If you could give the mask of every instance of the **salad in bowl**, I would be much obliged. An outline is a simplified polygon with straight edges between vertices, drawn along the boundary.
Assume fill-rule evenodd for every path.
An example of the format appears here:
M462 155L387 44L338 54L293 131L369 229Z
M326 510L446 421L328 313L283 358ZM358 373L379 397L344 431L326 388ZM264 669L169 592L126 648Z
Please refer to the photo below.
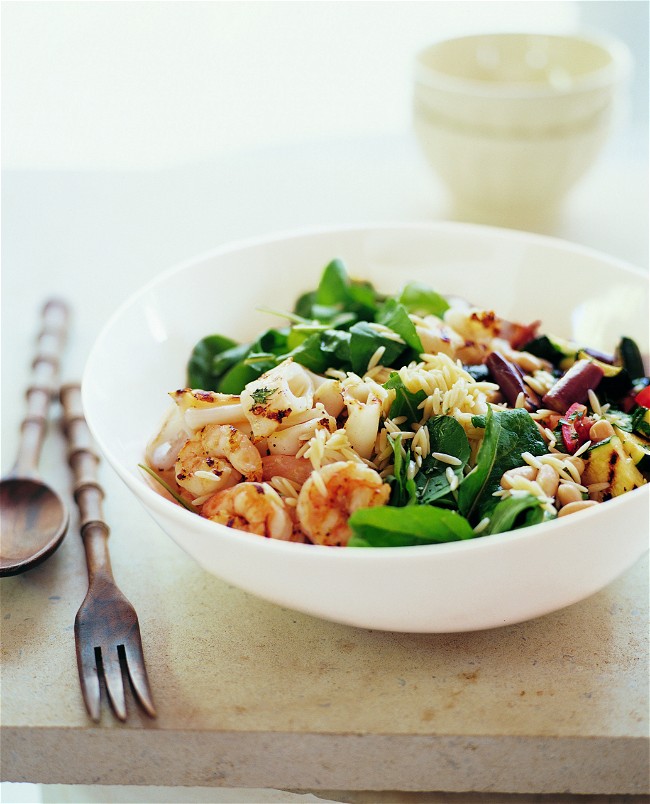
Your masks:
M274 539L335 547L392 547L439 543L493 535L581 512L645 485L650 475L650 384L637 343L624 335L611 355L546 332L541 321L516 323L458 297L446 297L421 282L407 282L395 295L380 294L371 282L352 278L340 258L326 264L317 286L299 297L290 311L275 311L281 323L261 331L253 341L240 343L221 333L207 335L195 345L188 360L186 386L171 392L172 404L147 448L145 470L181 505L212 522Z
M487 227L439 222L318 228L224 245L167 270L126 300L107 322L93 346L82 379L85 416L104 457L162 530L206 572L272 603L347 625L396 631L427 632L469 631L519 622L562 608L599 591L632 566L648 548L647 369L638 359L647 353L647 274L606 255L553 238Z

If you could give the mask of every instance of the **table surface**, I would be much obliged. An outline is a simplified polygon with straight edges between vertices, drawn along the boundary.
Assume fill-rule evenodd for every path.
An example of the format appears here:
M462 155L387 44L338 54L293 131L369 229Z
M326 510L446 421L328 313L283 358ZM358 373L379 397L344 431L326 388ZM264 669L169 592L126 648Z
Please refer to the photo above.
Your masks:
M83 785L176 785L307 790L429 790L534 793L642 794L648 790L648 559L643 559L601 593L561 611L520 625L476 633L437 635L383 633L329 623L266 603L205 573L161 532L104 462L99 476L107 492L105 512L112 531L110 544L115 578L137 610L159 718L150 721L133 706L128 723L120 724L105 710L98 726L87 718L78 688L72 623L87 586L76 517L62 546L48 562L26 574L2 580L2 780ZM8 172L3 176L2 287L3 470L7 471L14 453L40 305L49 293L67 297L74 309L62 380L79 379L91 343L114 308L147 280L174 263L230 239L314 224L439 219L447 216L445 194L424 165L409 134L391 137L317 143L230 155L214 162L152 172ZM621 148L607 154L571 195L552 234L599 249L646 268L648 256L647 163ZM64 444L55 423L44 446L41 473L70 501L71 477L63 462Z

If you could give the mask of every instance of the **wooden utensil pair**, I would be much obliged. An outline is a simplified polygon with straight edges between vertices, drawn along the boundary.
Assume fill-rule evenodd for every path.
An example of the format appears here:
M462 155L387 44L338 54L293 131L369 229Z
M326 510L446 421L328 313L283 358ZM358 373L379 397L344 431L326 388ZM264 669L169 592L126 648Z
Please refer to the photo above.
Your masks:
M89 584L86 596L75 618L75 637L77 661L83 698L91 719L100 720L100 677L103 677L110 704L116 716L123 721L127 718L122 670L128 673L135 698L149 716L156 716L145 665L137 613L114 582L108 548L109 529L103 518L102 505L104 493L97 479L98 456L82 411L80 385L68 383L59 390L63 413L63 424L68 444L68 461L74 473L74 498L80 513L80 530L85 552ZM0 484L0 514L2 518L2 534L0 544L0 576L19 574L39 564L56 550L67 532L69 516L61 497L39 478L38 466L50 404L58 389L59 359L66 337L69 315L68 305L59 300L50 300L44 306L36 356L32 365L33 380L27 392L27 413L23 421L17 460L9 474Z

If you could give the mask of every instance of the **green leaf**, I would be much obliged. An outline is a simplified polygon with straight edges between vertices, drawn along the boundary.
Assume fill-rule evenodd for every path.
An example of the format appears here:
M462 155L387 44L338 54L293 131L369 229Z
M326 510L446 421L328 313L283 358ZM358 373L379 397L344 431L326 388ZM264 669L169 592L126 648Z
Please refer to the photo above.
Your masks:
M245 354L241 355L239 361L230 366L218 381L217 390L222 393L237 394L241 393L245 385L258 378L261 374L274 368L279 361L281 353L287 349L290 328L271 328L262 332L256 340L247 346Z
M617 346L616 353L619 362L633 380L643 378L645 374L645 365L639 348L635 341L627 336L623 336Z
M500 533L540 523L545 519L545 513L538 499L532 495L506 498L497 503L490 515L490 520L489 524L483 533L486 535Z
M418 355L424 351L420 338L416 331L415 326L409 317L408 312L405 307L394 299L388 299L381 307L375 319L376 323L382 324L392 330Z
M231 365L240 360L247 350L247 345L238 345L234 340L218 334L214 334L206 337L199 341L192 350L187 367L187 381L188 387L204 390L215 390L220 375Z
M238 395L246 384L277 364L276 356L287 349L290 328L271 328L262 332L254 342L247 344L238 344L234 341L221 335L212 335L203 339L195 346L188 362L187 377L189 387Z
M344 264L341 259L334 259L324 269L316 290L302 294L296 302L294 313L304 318L321 322L337 328L348 326L360 319L373 320L379 304L383 299L369 282L353 280L349 277Z
M316 295L316 291L309 291L299 296L295 304L293 313L305 319L309 319L311 320L315 318L313 314L313 307L315 303Z
M349 289L348 287L349 299L348 305L358 314L359 318L365 318L370 319L374 316L379 304L383 301L385 297L378 293L372 284L366 281L355 280L351 279Z
M639 405L633 410L631 419L633 431L641 435L645 438L650 438L650 410L644 406Z
M324 331L315 333L307 338L294 349L281 356L281 360L291 357L297 362L315 373L323 374L327 368L339 368L349 366L350 360L350 333L342 330L328 329Z
M422 316L427 315L433 315L441 319L450 306L444 297L434 291L426 285L416 282L411 282L405 285L397 298L397 302L401 304L411 313Z
M339 305L345 305L349 300L349 286L350 282L343 262L339 259L333 259L325 268L322 274L315 296L315 303L320 305L332 307Z
M221 393L228 394L240 394L246 384L258 378L266 369L262 368L260 364L252 365L247 365L242 362L240 362L231 367L222 377L219 381L216 390Z
M405 345L383 335L375 330L366 321L359 321L350 328L350 359L352 371L362 376L366 371L370 360L378 348L383 346L385 350L380 361L383 366L390 366L405 351Z
M418 405L426 399L426 393L421 390L416 392L412 392L408 390L397 372L393 372L383 386L383 387L390 390L395 389L395 398L391 406L389 413L389 417L394 419L406 415L408 427L415 422L419 422L422 417L421 411L418 409Z
M467 436L463 428L457 420L451 416L440 415L429 420L426 424L429 431L430 453L423 461L420 469L415 478L418 502L425 504L438 500L450 493L450 486L446 470L450 468L461 481L463 477L463 470L469 461L471 450ZM460 465L454 466L435 458L431 453L443 453L457 458L461 461ZM448 503L456 507L456 504L451 499Z
M384 506L356 510L348 520L353 533L348 545L352 547L389 547L430 544L456 541L474 538L476 535L467 520L457 512L426 505L416 505L399 508Z
M528 452L535 456L547 453L547 447L529 413L523 409L494 410L489 407L486 421L485 434L477 455L476 465L460 484L458 497L459 509L470 521L477 522L490 513L498 501L493 494L499 487L501 477L505 471L523 465L522 452Z
M391 490L390 505L400 507L416 503L416 487L414 478L408 478L409 456L410 450L402 445L402 437L399 433L394 435L389 435L388 439L394 454L394 468L393 477L388 479L391 484Z
M278 355L284 351L287 347L288 337L290 333L290 328L287 327L283 328L270 328L261 333L251 346L251 351L266 352Z

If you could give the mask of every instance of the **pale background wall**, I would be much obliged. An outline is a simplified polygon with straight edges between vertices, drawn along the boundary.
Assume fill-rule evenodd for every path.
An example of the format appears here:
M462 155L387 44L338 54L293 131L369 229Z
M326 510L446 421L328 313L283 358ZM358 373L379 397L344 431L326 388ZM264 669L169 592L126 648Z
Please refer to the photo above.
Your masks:
M112 2L20 2L2 2L2 159L4 168L154 167L208 158L221 150L328 137L380 134L409 126L410 76L413 53L435 38L485 30L571 31L579 26L618 34L631 46L638 64L634 87L634 120L647 120L648 3L644 0L558 2L549 0L411 2L407 0L288 1L253 2L249 0L147 2L124 0Z
M335 2L139 2L2 2L2 158L4 168L73 168L156 167L208 158L223 150L328 137L375 135L409 126L410 74L413 54L433 38L486 30L569 31L582 24L622 35L647 64L647 2L625 2L533 2L460 2L361 1ZM639 86L637 107L644 96Z

